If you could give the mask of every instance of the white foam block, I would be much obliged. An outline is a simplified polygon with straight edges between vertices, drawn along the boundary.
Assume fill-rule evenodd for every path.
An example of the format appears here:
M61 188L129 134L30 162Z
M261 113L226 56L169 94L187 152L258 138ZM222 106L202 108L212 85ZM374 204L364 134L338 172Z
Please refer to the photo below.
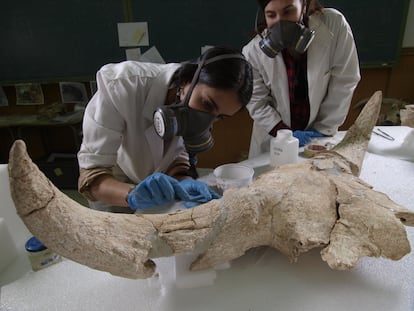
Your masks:
M17 256L18 254L17 249L6 226L4 218L0 218L0 248L1 252L0 261L0 272L4 270Z
M179 254L175 256L175 283L178 288L192 288L205 286L209 286L214 284L214 280L216 277L216 271L213 269L209 269L201 271L190 271L190 265L198 255L192 254Z
M368 147L368 151L372 153L386 156L393 157L404 160L414 161L414 129L410 127L404 126L376 126L373 131ZM387 139L380 135L384 135L383 133L387 134L394 140Z
M18 249L24 249L24 245L27 240L31 235L27 228L17 214L14 203L11 197L9 183L8 164L0 164L0 217L4 218L9 233L14 243Z
M398 262L382 258L362 258L355 269L348 271L331 270L327 264L321 260L319 248L301 255L297 263L290 263L288 258L275 250L264 248L249 250L245 255L231 262L231 269L218 271L213 285L189 289L181 289L176 286L162 286L167 284L174 285L175 275L173 257L155 259L160 277L144 280L132 280L113 276L108 273L95 270L68 260L36 272L30 272L17 280L2 287L0 293L0 309L40 311L49 310L83 310L94 311L109 310L182 311L186 310L199 311L224 310L228 311L251 310L281 310L288 311L305 310L314 311L327 310L346 311L353 310L376 311L381 310L412 311L414 303L414 280L413 276L414 252L408 254ZM361 178L372 185L378 191L382 191L397 203L414 210L414 193L410 185L414 184L414 163L374 154L367 154L361 173ZM414 228L406 227L409 242L414 245Z

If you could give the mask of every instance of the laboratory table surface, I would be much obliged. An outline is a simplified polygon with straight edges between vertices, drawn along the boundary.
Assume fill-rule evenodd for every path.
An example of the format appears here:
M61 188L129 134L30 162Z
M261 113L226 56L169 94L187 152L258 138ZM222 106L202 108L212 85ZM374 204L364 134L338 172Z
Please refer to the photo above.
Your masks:
M320 249L315 249L300 256L297 263L290 263L288 259L276 250L264 247L251 249L244 255L219 269L201 272L189 272L186 277L190 284L177 286L177 280L183 279L177 271L177 258L173 257L155 259L158 266L158 276L142 280L133 280L114 276L108 273L91 269L67 259L37 272L30 271L28 259L22 254L8 271L16 270L23 271L18 278L2 286L0 294L0 309L21 311L50 310L135 310L178 311L224 310L228 311L293 310L333 310L337 311L344 310L407 311L414 310L414 253L410 252L398 262L382 258L361 258L354 269L343 271L332 270L320 257ZM414 211L414 162L367 152L365 158L360 178L373 186L375 190L385 193L395 202ZM261 170L269 163L267 154L244 163L254 166L256 170ZM405 227L411 244L414 245L414 227ZM7 273L3 273L0 277L7 277Z

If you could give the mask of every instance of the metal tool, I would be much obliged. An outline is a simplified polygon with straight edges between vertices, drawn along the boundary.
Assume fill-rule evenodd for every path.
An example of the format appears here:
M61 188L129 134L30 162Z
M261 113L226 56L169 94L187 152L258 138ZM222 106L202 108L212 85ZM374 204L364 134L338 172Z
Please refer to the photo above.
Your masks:
M396 139L387 133L378 128L373 130L373 133L384 138L388 140L393 141Z

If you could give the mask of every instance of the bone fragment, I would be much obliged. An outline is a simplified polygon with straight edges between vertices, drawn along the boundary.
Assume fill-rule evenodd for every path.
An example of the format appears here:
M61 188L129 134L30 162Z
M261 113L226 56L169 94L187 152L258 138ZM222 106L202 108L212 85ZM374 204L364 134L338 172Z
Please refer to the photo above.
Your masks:
M240 257L249 249L260 246L269 246L277 249L294 261L303 253L315 248L321 248L321 257L332 269L351 269L362 256L384 257L397 260L411 251L404 225L414 226L414 213L394 203L384 194L375 191L358 177L364 155L381 103L381 92L376 92L364 108L359 117L344 139L334 150L322 153L302 163L282 166L260 176L248 187L241 189L228 189L221 200L214 200L194 208L167 214L151 214L143 215L117 214L95 211L81 205L71 199L58 190L29 158L23 141L17 140L10 150L9 171L11 192L18 214L31 232L49 248L67 258L95 269L106 271L118 276L130 278L146 278L153 275L156 267L151 258L162 257L191 252L200 254L191 267L192 271L209 268Z

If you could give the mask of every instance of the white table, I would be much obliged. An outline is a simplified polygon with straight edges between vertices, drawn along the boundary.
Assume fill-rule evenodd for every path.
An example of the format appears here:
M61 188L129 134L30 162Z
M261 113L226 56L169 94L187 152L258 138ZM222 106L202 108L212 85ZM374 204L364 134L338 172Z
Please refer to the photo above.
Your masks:
M250 251L245 255L231 263L228 269L216 270L213 285L186 289L178 288L174 280L174 259L170 257L157 260L162 279L134 280L124 279L80 265L70 260L66 260L37 272L28 272L16 280L2 287L0 305L5 310L31 311L62 310L132 310L181 311L224 310L228 311L297 310L341 310L410 311L414 310L414 251L399 261L395 261L379 258L362 258L352 271L333 271L321 259L318 250L303 254L295 264L289 263L286 257L274 250L266 248L258 248ZM405 207L414 210L414 162L405 161L379 155L367 153L360 177L372 185L377 190L388 194L391 199ZM414 248L414 228L406 227L411 244ZM259 166L265 164L268 160L265 155L255 161ZM28 263L21 259L16 264L27 268Z

